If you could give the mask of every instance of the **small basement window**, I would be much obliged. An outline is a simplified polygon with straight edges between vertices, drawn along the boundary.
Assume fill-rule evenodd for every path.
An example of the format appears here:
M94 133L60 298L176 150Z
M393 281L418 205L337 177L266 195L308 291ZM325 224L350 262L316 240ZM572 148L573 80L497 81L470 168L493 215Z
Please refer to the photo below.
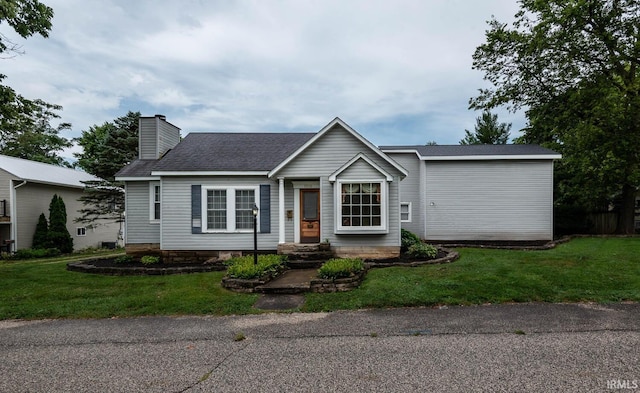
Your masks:
M400 206L400 218L401 222L410 222L412 221L411 216L411 202L402 202Z

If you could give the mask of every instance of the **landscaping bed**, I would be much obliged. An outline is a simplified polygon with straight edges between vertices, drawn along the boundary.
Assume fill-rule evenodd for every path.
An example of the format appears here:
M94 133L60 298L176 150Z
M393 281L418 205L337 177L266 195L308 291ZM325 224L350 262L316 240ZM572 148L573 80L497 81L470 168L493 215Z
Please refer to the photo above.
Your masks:
M161 263L149 264L144 264L140 262L118 262L118 258L105 258L103 259L95 259L67 264L67 270L71 271L98 274L122 276L129 275L159 275L178 274L195 273L226 270L226 267L221 263L202 263L198 264L190 263L177 263L165 264Z
M440 264L452 262L459 258L458 252L444 248L438 248L436 256L433 258L422 258L411 256L405 253L401 254L400 257L384 259L369 259L365 261L369 267L378 268L396 266L401 266L414 267L429 264Z

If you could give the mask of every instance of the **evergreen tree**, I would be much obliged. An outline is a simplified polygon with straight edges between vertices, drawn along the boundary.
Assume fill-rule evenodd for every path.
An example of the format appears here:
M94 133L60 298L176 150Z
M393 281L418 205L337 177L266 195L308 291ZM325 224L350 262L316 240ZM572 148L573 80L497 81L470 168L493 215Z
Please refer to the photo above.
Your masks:
M60 250L61 253L71 253L73 250L73 241L66 227L67 216L66 211L66 207L61 197L54 194L49 209L49 231L47 237L51 246Z
M465 137L459 143L462 145L485 144L506 144L509 138L511 125L510 123L498 123L498 115L485 110L482 115L476 118L476 122L475 129L473 133L465 129Z
M124 209L124 187L122 183L114 181L115 174L123 167L138 157L138 120L141 112L133 112L129 111L126 115L118 118L111 122L106 122L102 125L94 125L87 131L83 131L81 137L74 140L83 148L83 153L73 153L77 159L77 166L103 180L85 182L84 194L79 200L85 205L79 211L81 216L74 221L81 223L93 225L96 220L104 219L118 222L122 220Z
M50 248L48 237L48 223L43 212L39 217L38 223L36 227L35 232L33 237L32 246L33 249L45 249Z

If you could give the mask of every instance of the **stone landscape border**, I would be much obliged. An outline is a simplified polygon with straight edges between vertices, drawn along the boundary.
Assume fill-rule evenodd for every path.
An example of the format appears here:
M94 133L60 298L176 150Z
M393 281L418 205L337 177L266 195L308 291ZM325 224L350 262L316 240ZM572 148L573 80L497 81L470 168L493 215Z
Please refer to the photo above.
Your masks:
M225 266L220 264L216 264L184 266L173 266L169 265L151 266L124 266L120 267L108 266L97 266L90 263L94 260L71 263L67 264L67 270L86 273L118 276L137 275L162 275L183 274L208 272L225 270Z

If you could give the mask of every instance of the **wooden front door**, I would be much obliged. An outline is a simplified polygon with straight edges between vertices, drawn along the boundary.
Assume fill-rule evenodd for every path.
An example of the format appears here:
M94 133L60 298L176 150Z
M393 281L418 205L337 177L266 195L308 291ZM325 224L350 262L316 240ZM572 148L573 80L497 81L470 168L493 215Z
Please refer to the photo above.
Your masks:
M300 225L300 239L301 243L320 243L320 196L319 189L300 189L300 216L301 220Z

